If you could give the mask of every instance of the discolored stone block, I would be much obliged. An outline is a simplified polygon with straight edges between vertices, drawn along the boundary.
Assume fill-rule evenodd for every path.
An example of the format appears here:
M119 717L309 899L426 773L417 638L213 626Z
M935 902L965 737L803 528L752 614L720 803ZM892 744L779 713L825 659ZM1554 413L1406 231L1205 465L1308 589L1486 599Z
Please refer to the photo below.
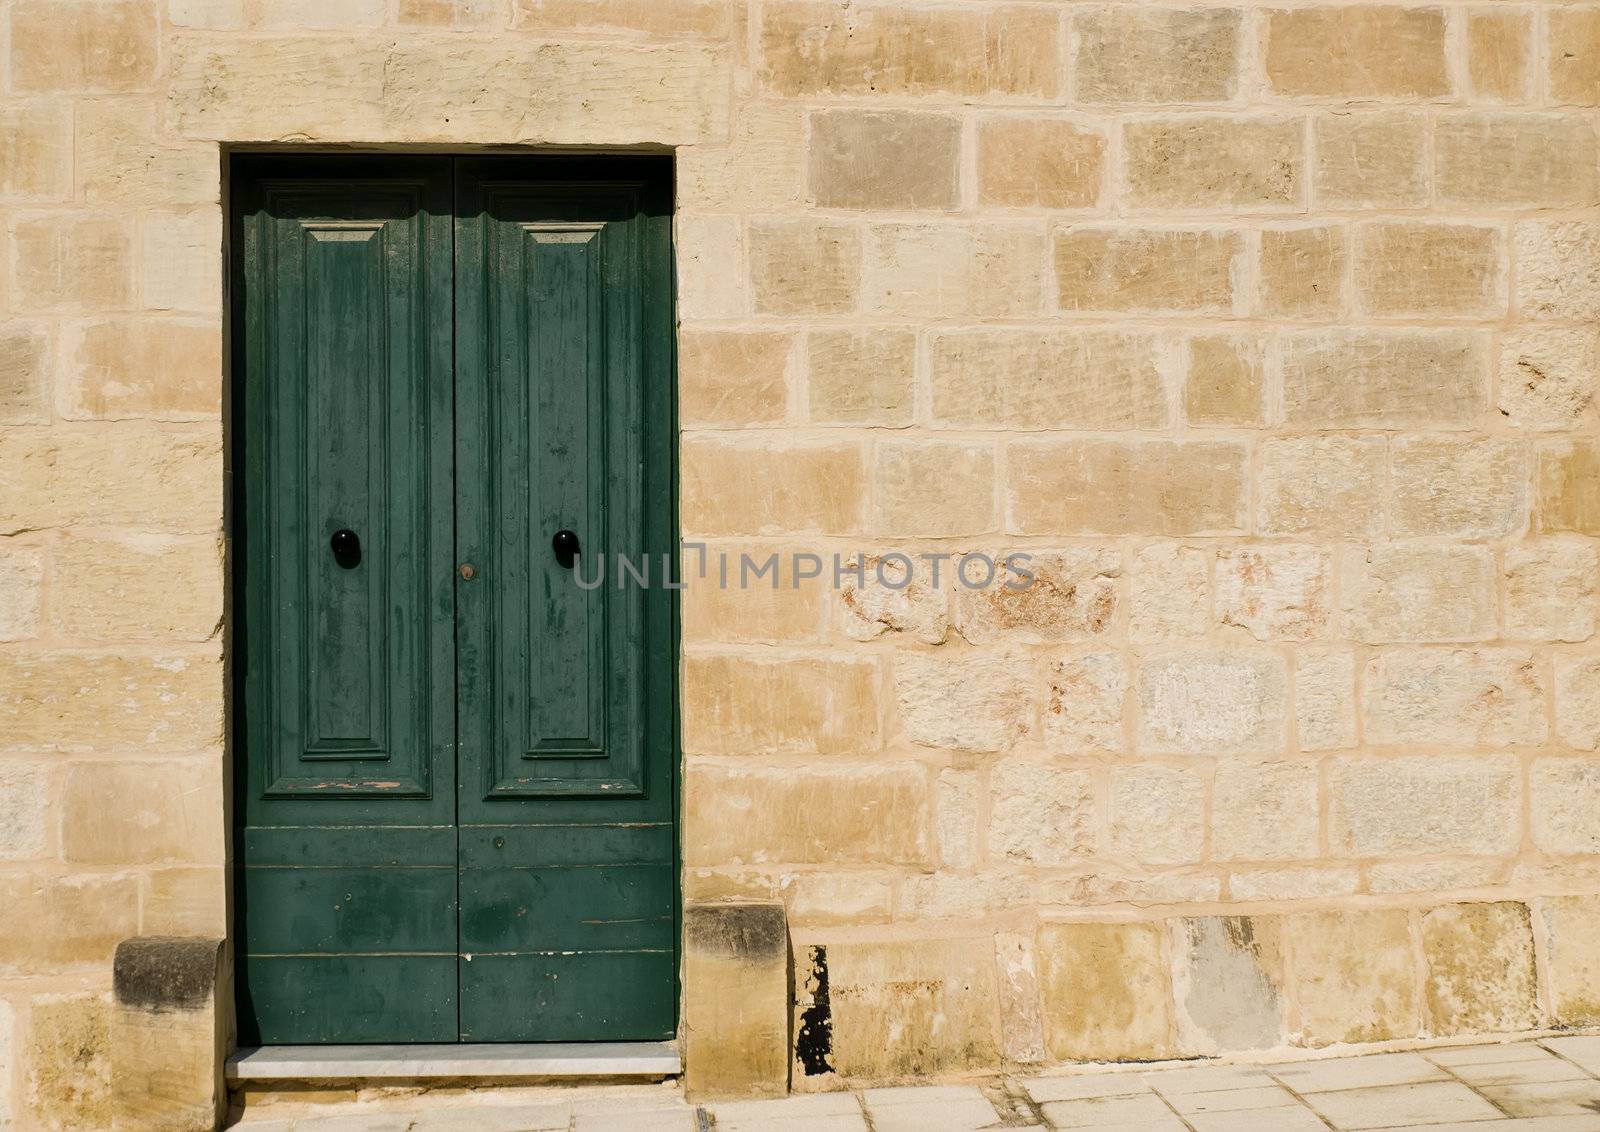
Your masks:
M1354 257L1357 301L1364 313L1380 317L1489 317L1504 312L1506 302L1501 231L1497 226L1403 222L1384 222L1357 225Z
M49 993L35 996L28 1005L26 1040L19 1059L26 1068L26 1119L31 1126L46 1129L111 1128L116 1112L109 1051L111 1004L106 995L91 993Z
M18 310L115 309L129 306L132 298L133 245L129 226L119 218L60 214L16 221L12 242L14 288L12 294Z
M879 669L875 659L778 658L731 656L691 656L685 659L683 678L683 744L690 754L768 755L805 753L832 754L868 754L880 746L878 695Z
M1304 149L1302 124L1296 119L1192 115L1175 119L1130 121L1123 126L1123 171L1126 204L1139 209L1268 209L1296 207L1304 193Z
M912 332L888 329L813 331L807 338L807 394L810 417L814 422L827 423L898 426L911 424L916 340Z
M1064 754L1126 750L1128 745L1124 728L1124 709L1130 681L1123 655L1115 652L1098 652L1073 655L1054 661L1049 672L1044 709L1044 739L1047 749Z
M1589 535L1600 534L1600 445L1585 440L1551 442L1538 448L1535 454L1534 527L1541 532L1572 532Z
M1093 208L1100 202L1104 188L1107 139L1103 132L1062 119L1027 117L996 117L980 120L977 130L978 191L980 204L1022 208L1075 209Z
M1019 534L1038 535L1109 534L1176 535L1231 532L1244 529L1246 493L1244 448L1231 442L1177 441L1053 441L1015 442L1008 448L1009 476L1006 484L1009 530Z
M1551 327L1538 329L1526 328L1503 333L1501 339L1499 397L1498 409L1513 428L1535 430L1562 430L1579 428L1594 421L1596 397L1600 390L1600 329Z
M1592 896L1546 897L1539 902L1543 920L1549 985L1556 1023L1565 1026L1591 1026L1600 1018L1600 898Z
M1293 334L1283 342L1283 409L1286 422L1296 426L1335 428L1414 426L1460 426L1474 422L1486 411L1488 398L1488 343L1479 335L1462 331L1340 329Z
M1544 742L1547 732L1544 677L1532 656L1526 649L1481 647L1450 649L1398 649L1379 652L1367 665L1363 675L1365 732L1368 742L1379 744L1401 743L1458 744L1485 747L1503 747Z
M1136 740L1140 752L1162 754L1271 753L1282 749L1286 741L1287 679L1283 658L1273 653L1253 650L1222 650L1212 647L1146 657L1139 665L1137 680L1139 707Z
M753 223L749 231L751 281L757 312L769 314L828 314L847 313L854 308L858 297L861 254L859 233L854 227L825 222L766 220Z
M165 319L144 316L87 323L62 344L69 362L59 400L61 414L67 418L189 420L219 418L222 400L222 336L215 322Z
M1001 751L1035 733L1038 724L1033 666L1024 654L996 653L950 658L903 651L894 657L894 686L901 724L909 742L934 748L985 751Z
M1122 1060L1170 1058L1177 1051L1169 969L1163 953L1163 926L1153 923L1046 923L1039 926L1036 942L1048 1053L1054 1060Z
M1207 335L1191 338L1188 344L1188 365L1183 392L1184 420L1193 425L1224 427L1251 427L1263 424L1264 360L1261 343L1250 337L1239 335Z
M1314 1047L1342 1042L1389 1040L1416 1036L1421 1024L1411 928L1408 914L1402 910L1308 912L1284 917L1281 922L1289 958L1288 997L1297 1005L1298 1041Z
M1268 86L1277 93L1294 96L1365 98L1427 98L1450 94L1444 11L1437 8L1415 8L1377 4L1350 4L1267 11L1265 69Z
M1240 233L1164 229L1072 228L1056 234L1054 248L1058 307L1071 311L1178 311L1219 314L1230 313L1234 307L1234 280L1244 245Z
M1341 760L1335 763L1330 777L1330 842L1333 853L1358 857L1404 856L1431 853L1491 854L1513 852L1519 840L1520 783L1517 765L1506 757L1471 758L1430 756Z
M0 727L5 728L8 744L28 749L99 750L134 747L146 750L192 751L221 743L223 684L220 658L214 650L149 656L53 651L10 652L0 658Z
M787 409L790 358L793 352L793 337L782 333L711 330L684 330L679 337L678 385L680 422L686 427L733 427L782 422Z
M685 1011L685 1090L691 1098L782 1096L789 1088L788 1010L791 961L787 925L782 904L693 904L685 907L683 976Z
M1220 551L1216 563L1217 613L1220 623L1241 627L1259 640L1288 639L1302 640L1327 635L1332 616L1331 561L1327 551L1303 546L1264 546Z
M1282 995L1283 959L1277 918L1258 916L1176 918L1169 921L1174 951L1174 987L1178 1041L1184 1055L1204 1055L1284 1045L1286 1005Z
M1600 319L1600 223L1583 220L1530 220L1516 224L1513 253L1518 264L1515 302L1523 317L1592 321Z
M1008 561L1009 556L997 553L989 557L998 565L989 584L978 585L988 571L974 564L957 582L954 592L956 619L963 638L976 645L986 645L999 641L1031 643L1086 641L1112 633L1118 626L1121 555L1116 550L1083 550L1052 553L1034 551Z
M1087 9L1073 19L1072 93L1077 102L1142 104L1224 102L1232 99L1237 89L1240 62L1241 14L1238 10L1197 8L1188 9L1122 7L1099 10Z
M158 60L158 17L153 0L116 0L107 4L76 0L19 0L10 11L10 67L12 88L21 91L127 91L149 87L155 79Z
M959 179L961 124L953 115L888 111L827 110L812 114L809 165L809 189L817 207L868 209L953 209L961 203Z
M222 1070L230 1046L231 980L225 943L219 939L144 937L124 940L117 949L113 965L113 1002L109 1031L112 1094L116 1129L185 1132L215 1127L229 1108Z
M1540 1026L1533 941L1528 908L1519 902L1451 904L1430 909L1419 919L1425 966L1425 1002L1428 1028L1433 1034L1507 1033Z

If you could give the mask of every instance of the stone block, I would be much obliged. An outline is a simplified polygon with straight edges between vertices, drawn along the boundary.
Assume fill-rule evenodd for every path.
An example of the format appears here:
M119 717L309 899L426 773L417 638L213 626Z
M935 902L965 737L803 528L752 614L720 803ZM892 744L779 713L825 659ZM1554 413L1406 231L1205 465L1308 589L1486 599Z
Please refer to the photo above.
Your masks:
M731 209L780 208L796 203L803 193L805 177L804 109L791 102L743 101L736 107L729 141L686 146L676 152L676 197L680 207ZM731 4L722 10L733 11Z
M130 226L120 218L95 215L51 214L16 221L12 236L13 302L18 310L115 309L131 305L133 284L133 245Z
M1446 55L1446 24L1443 9L1374 4L1350 4L1267 11L1266 18L1265 74L1269 88L1278 95L1357 98L1432 98L1452 93Z
M807 337L807 395L810 419L815 423L898 427L912 423L916 335L911 331L884 329L813 330Z
M1319 833L1318 770L1313 762L1262 762L1229 759L1218 761L1213 786L1211 809L1211 856L1219 860L1262 861L1306 859L1318 856Z
M1261 231L1259 256L1260 306L1263 314L1274 318L1323 319L1335 317L1344 309L1344 278L1346 267L1345 229L1338 225L1321 225L1313 227L1271 228Z
M912 743L933 748L998 752L1037 732L1036 677L1031 659L1024 654L1000 652L949 657L909 652L896 653L893 663L896 700L905 737Z
M1058 867L1086 859L1094 853L1096 814L1094 779L1091 770L1014 756L997 762L991 772L987 845L990 860L1007 864Z
M1281 925L1289 956L1288 996L1295 1005L1297 1042L1320 1047L1335 1043L1391 1040L1416 1036L1420 1029L1420 1004L1418 998L1414 943L1408 913L1403 910L1348 910L1304 913L1282 917Z
M931 861L931 785L926 768L911 762L793 768L751 768L703 765L691 759L686 770L683 849L686 865L769 864L923 864Z
M1002 1051L1005 1061L1015 1064L1037 1064L1046 1058L1033 933L1000 932L996 937L996 957Z
M1600 656L1558 654L1555 661L1555 715L1557 736L1568 746L1587 751L1600 750Z
M730 318L746 314L749 304L745 270L746 242L742 219L736 215L680 213L674 217L674 245L677 267L677 297L679 314L684 320Z
M962 637L975 645L987 645L998 641L1028 643L1086 642L1114 632L1119 625L1121 556L1115 549L1082 549L1059 552L1031 552L1009 562L999 551L989 557L998 565L991 583L979 586L985 572L975 565L958 581L954 591L956 619Z
M1171 1057L1177 1052L1169 967L1163 944L1164 927L1156 923L1046 923L1039 926L1036 942L1045 1025L1046 1049L1053 1060L1141 1060Z
M941 644L947 639L950 627L950 591L952 566L947 562L940 563L940 577L934 578L935 564L892 552L883 555L857 553L843 557L835 605L844 635L852 640L869 641L885 634L903 634L929 644Z
M1183 391L1183 418L1192 425L1223 427L1260 427L1264 417L1264 361L1261 341L1244 335L1219 334L1192 337L1188 343L1188 366Z
M116 0L106 3L86 3L81 0L19 0L10 11L10 86L17 91L119 92L149 88L155 81L158 62L158 17L154 0Z
M140 930L152 934L195 935L220 938L227 935L230 923L227 897L228 875L224 865L205 867L173 867L156 869L148 874L148 882L141 903Z
M25 1126L49 1130L112 1128L115 1108L109 1044L111 1004L106 995L92 993L48 993L35 996L29 1003L25 1044L20 1052L18 1076L26 1065L26 1101Z
M1248 495L1245 448L1232 442L1155 440L1134 442L1097 440L1013 442L1008 449L1007 510L1009 531L1025 535L1129 535L1176 536L1242 532Z
M954 209L960 205L961 121L950 114L839 109L818 111L811 116L809 183L812 199L819 208L870 209Z
M1600 320L1600 222L1585 220L1529 220L1516 224L1513 253L1517 266L1515 303L1524 317L1593 321Z
M1468 81L1471 94L1479 101L1504 103L1521 101L1526 98L1531 72L1533 32L1531 13L1523 11L1499 11L1490 9L1470 11L1467 20Z
M1314 436L1267 440L1259 445L1260 473L1257 498L1258 528L1263 534L1339 538L1375 537L1383 531L1387 446L1382 437Z
M1299 119L1194 115L1181 118L1131 121L1123 126L1123 174L1126 205L1139 209L1204 209L1237 210L1294 208L1302 201L1304 186L1304 129Z
M787 410L790 361L793 352L793 338L785 333L686 329L679 334L679 417L683 427L739 427L782 422Z
M1219 551L1216 566L1217 617L1220 623L1240 627L1259 640L1303 640L1328 635L1332 611L1330 554L1322 549L1303 546L1260 546Z
M1594 427L1596 396L1600 391L1600 331L1589 328L1538 327L1514 330L1501 334L1499 411L1511 427L1532 430L1560 430Z
M69 765L62 794L64 859L73 864L126 866L136 864L222 864L228 835L224 814L222 773L215 757L165 761L78 762Z
M1487 318L1504 312L1506 304L1503 242L1500 228L1486 225L1401 221L1364 223L1356 227L1354 262L1357 299L1362 312L1378 317L1445 318Z
M1485 546L1397 543L1344 550L1340 561L1341 592L1345 632L1358 640L1371 643L1400 642L1443 642L1489 640L1496 635L1496 569L1492 552Z
M1520 441L1482 438L1468 439L1419 437L1397 439L1392 448L1390 520L1392 532L1401 535L1441 535L1486 540L1520 532L1527 523L1528 451Z
M1591 896L1545 897L1539 903L1543 919L1548 983L1556 1024L1564 1026L1591 1026L1600 1022L1600 897Z
M690 538L728 534L773 534L809 531L843 534L860 529L864 501L865 473L861 449L856 443L753 443L697 437L684 439L681 450L682 485L681 508L684 535Z
M999 1060L997 997L992 936L951 939L925 938L870 942L831 942L826 949L835 1067L846 1078L922 1077L992 1066Z
M222 500L222 462L217 431L155 430L128 426L89 432L50 432L41 430L13 434L0 449L0 531L65 526L121 525L183 530L214 531L220 524ZM121 475L109 478L102 473L109 467L121 469Z
M1303 648L1296 651L1294 672L1295 686L1296 721L1301 749L1311 751L1356 747L1355 663L1352 650L1336 648Z
M506 17L500 0L400 0L396 13L399 23L405 25L471 27L484 26L500 26ZM195 0L175 0L187 6Z
M781 315L849 313L855 308L860 284L861 256L859 231L854 227L836 223L805 220L761 220L752 223L749 235L751 280L757 313ZM725 264L718 263L716 269L725 269Z
M965 769L945 768L939 772L936 784L934 827L939 863L946 868L970 869L978 861L980 854L978 838L981 786L977 772Z
M0 424L45 423L48 419L50 336L43 328L24 324L0 327Z
M1318 115L1313 121L1313 142L1315 149L1314 198L1318 207L1345 208L1389 207L1398 208L1422 207L1428 200L1428 121L1421 113L1399 111L1368 113L1341 110Z
M1544 742L1547 732L1544 678L1528 650L1512 648L1459 648L1455 649L1400 649L1380 652L1367 663L1363 676L1365 732L1368 742L1377 744L1414 743L1503 747Z
M0 921L0 972L22 975L58 975L77 966L108 964L117 943L138 932L139 888L135 875L56 876L40 872L32 875L12 873L0 879L0 895L9 914Z
M744 32L744 10L713 0L668 0L665 4L643 0L513 0L512 27L538 33L589 32L683 38L722 42ZM484 7L484 0L466 0Z
M122 207L136 203L169 207L196 204L218 205L221 198L221 160L215 143L172 139L166 126L162 107L154 98L120 98L79 102L75 108L74 175L86 201L99 206ZM220 282L222 251L220 237L211 245L208 269Z
M1073 227L1057 233L1053 242L1058 306L1066 311L1134 311L1227 314L1235 310L1234 279L1242 270L1243 239L1241 233L1216 231Z
M16 103L0 108L0 200L11 202L48 202L69 200L72 195L72 107L65 101L50 100Z
M1600 534L1600 446L1591 440L1553 441L1540 446L1535 455L1534 494L1534 528L1540 532L1571 532L1587 535Z
M1044 710L1043 737L1047 750L1064 754L1125 750L1129 747L1123 723L1129 679L1122 654L1115 651L1075 654L1052 662L1049 671Z
M1547 16L1548 45L1546 51L1549 94L1557 102L1591 106L1600 104L1600 13L1588 6L1552 10Z
M1044 256L1042 233L1033 225L1005 224L886 224L868 228L863 269L862 308L870 313L898 316L1021 317L1039 312L1044 289L1042 271Z
M223 252L221 211L213 208L190 212L152 212L145 214L141 226L141 295L144 306L160 310L220 312L222 295Z
M1286 1005L1282 996L1283 960L1278 922L1275 917L1247 916L1177 918L1170 921L1174 962L1173 976L1178 1042L1183 1055L1211 1055L1280 1046L1286 1042Z
M222 740L223 678L220 657L213 651L146 656L55 651L0 655L0 728L10 746L34 750L111 750L133 746L148 750L194 751L218 745Z
M936 425L1027 430L1160 428L1167 423L1169 412L1163 376L1164 360L1160 344L1148 334L1097 330L1045 330L998 328L940 332L933 339L931 365L932 411Z
M227 1113L228 1096L222 1070L231 1044L231 979L225 942L216 938L144 937L125 940L117 946L113 967L113 997L109 1033L113 1128L147 1132L204 1132L217 1126Z
M1283 409L1285 422L1291 426L1319 428L1459 427L1479 421L1488 404L1488 341L1468 332L1412 329L1374 330L1336 329L1301 332L1288 337L1283 344Z
M873 480L873 531L881 535L911 537L939 537L981 534L995 529L995 453L992 445L924 440L885 441L877 444Z
M1596 593L1600 586L1600 570L1594 546L1587 542L1565 539L1542 539L1506 546L1504 553L1504 635L1510 639L1580 642L1590 639L1596 631ZM1558 720L1562 713L1558 697Z
M1059 209L1089 209L1099 205L1104 190L1107 137L1101 131L1058 118L1008 116L980 119L977 129L977 170L979 203L988 206Z
M59 788L53 772L45 765L8 759L0 762L0 861L38 860L54 852L54 824L50 820L52 804Z
M1452 904L1430 909L1419 918L1425 966L1424 998L1429 1032L1441 1036L1480 1033L1505 1033L1536 1028L1540 1025L1533 939L1527 905L1513 902Z
M1287 678L1283 658L1271 652L1219 649L1214 646L1145 657L1140 663L1137 678L1139 709L1136 740L1140 753L1190 755L1281 751L1286 744Z
M1420 756L1339 759L1330 772L1329 837L1333 854L1357 857L1387 857L1435 853L1502 854L1514 851L1520 840L1521 777L1514 761L1504 757Z
M812 579L801 578L794 567L810 567L809 560L798 562L793 548L765 542L741 541L735 544L715 543L706 546L703 570L699 551L689 549L684 556L685 587L682 599L682 638L689 644L811 642L822 639L827 570Z
M1072 20L1073 57L1071 66L1073 99L1085 103L1138 104L1228 102L1237 93L1240 62L1241 12L1228 9L1180 9L1126 7L1084 11Z
M847 659L800 657L786 659L741 655L686 657L683 672L683 744L688 753L717 755L870 754L881 746L879 719L879 667L875 658Z
M783 906L774 904L690 904L684 910L684 992L685 1090L690 1099L785 1096L789 1085L788 1014L791 961L788 933Z
M1199 771L1157 764L1114 767L1110 773L1107 819L1109 853L1117 860L1145 865L1180 865L1197 863L1201 858L1206 836L1206 777Z
M44 580L44 555L37 546L0 541L0 642L25 640L38 636L41 626L42 595Z
M1439 116L1435 129L1435 190L1441 204L1496 208L1549 208L1590 206L1600 201L1599 136L1589 116L1518 113L1466 113Z
M1600 853L1600 763L1589 757L1541 758L1534 762L1530 775L1532 841L1535 846L1546 853L1570 855Z
M1359 871L1353 868L1335 867L1279 867L1233 870L1229 876L1229 890L1231 898L1238 901L1292 901L1354 896L1360 886L1361 879Z
M62 416L69 419L115 419L202 420L220 417L222 398L222 333L215 321L179 320L143 316L96 321L83 325L62 344L68 362L58 400Z
M1130 637L1136 641L1153 641L1203 637L1210 631L1212 614L1212 551L1169 543L1153 543L1134 552L1130 589Z
M1059 16L1052 10L1020 5L996 4L974 9L888 5L844 6L829 0L782 0L762 8L758 33L761 62L756 75L763 86L781 96L852 95L965 98L994 96L1005 99L1036 101L1052 99L1058 92L1060 68Z

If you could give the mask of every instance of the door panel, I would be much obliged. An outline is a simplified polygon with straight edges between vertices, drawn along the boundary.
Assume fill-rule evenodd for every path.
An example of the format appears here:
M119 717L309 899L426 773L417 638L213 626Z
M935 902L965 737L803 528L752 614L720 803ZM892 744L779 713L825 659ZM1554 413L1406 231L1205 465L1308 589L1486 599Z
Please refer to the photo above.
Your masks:
M391 161L379 169L350 159L238 159L235 232L243 412L237 418L236 580L242 599L235 640L243 772L237 776L241 882L237 886L243 1042L251 1043L454 1040L457 1030L453 976L456 936L454 796L455 762L451 482L450 165L446 159ZM330 540L341 529L355 532L361 553L335 555Z
M475 579L458 584L462 975L462 1039L510 1040L535 1025L540 1040L659 1039L675 1030L674 659L674 602L659 573L675 549L668 197L647 163L561 163L532 159L461 160L457 166L457 534L461 557L476 567ZM613 584L618 554L651 571L652 588ZM570 567L554 552L551 539L561 529L576 532L581 550ZM607 584L585 589L598 575L603 555Z

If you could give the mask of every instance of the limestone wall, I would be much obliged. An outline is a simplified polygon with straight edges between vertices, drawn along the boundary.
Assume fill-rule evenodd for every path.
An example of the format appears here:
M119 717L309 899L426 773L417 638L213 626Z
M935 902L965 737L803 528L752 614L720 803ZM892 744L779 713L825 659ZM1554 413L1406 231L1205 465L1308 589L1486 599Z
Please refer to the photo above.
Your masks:
M685 897L785 902L807 1009L820 945L831 977L834 1068L863 1077L1025 1060L1130 1055L1593 1020L1597 967L1578 944L1600 928L1595 905L1538 898L1596 891L1600 870L1600 656L1595 650L1600 457L1593 396L1600 366L1600 4L1541 2L1353 4L716 0L0 0L0 1067L0 1124L93 1126L107 1097L110 953L125 936L226 932L221 146L239 143L668 146L677 151L683 533L716 553L1031 553L1040 584L1024 591L874 583L686 594L683 683ZM1277 989L1277 1027L1198 1021L1227 977ZM1541 976L1512 1010L1484 974L1508 954ZM1136 971L1132 1006L1102 1019L1081 1013L1112 973ZM1382 984L1370 1021L1326 1020L1343 983ZM1434 957L1488 954L1438 981Z

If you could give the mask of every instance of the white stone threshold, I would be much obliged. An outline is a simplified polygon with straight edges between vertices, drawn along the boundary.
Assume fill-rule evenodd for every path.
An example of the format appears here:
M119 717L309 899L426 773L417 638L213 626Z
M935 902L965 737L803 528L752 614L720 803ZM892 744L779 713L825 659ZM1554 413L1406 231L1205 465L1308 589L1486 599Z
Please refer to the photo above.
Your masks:
M465 1044L278 1046L240 1049L227 1059L226 1074L228 1081L276 1081L473 1079L477 1080L518 1079L658 1080L681 1073L681 1063L675 1042L620 1042L610 1043Z

